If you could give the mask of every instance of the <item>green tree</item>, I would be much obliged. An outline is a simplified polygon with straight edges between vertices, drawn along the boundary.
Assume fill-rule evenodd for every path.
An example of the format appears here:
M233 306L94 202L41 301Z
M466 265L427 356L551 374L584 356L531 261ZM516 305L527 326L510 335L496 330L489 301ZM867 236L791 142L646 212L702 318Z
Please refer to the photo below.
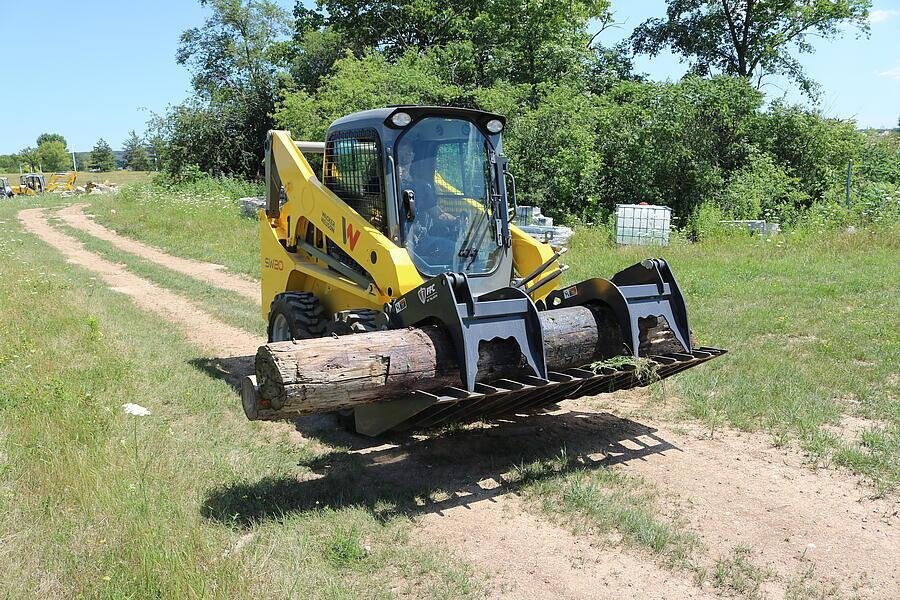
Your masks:
M9 154L5 155L0 155L0 173L9 173L18 170L20 162L18 155L14 154Z
M489 0L475 21L476 38L480 44L478 52L484 63L484 69L491 80L502 79L515 84L522 83L531 86L531 100L536 100L538 84L545 82L557 82L562 76L573 75L581 80L590 61L592 36L588 33L588 25L593 18L605 22L609 20L609 0Z
M37 139L36 143L39 148L42 145L47 142L56 141L61 142L65 148L68 145L66 140L61 134L53 133L42 133Z
M71 157L63 141L54 138L40 144L37 150L42 169L47 171L56 172L70 170L72 162Z
M438 46L442 46L456 40L465 39L471 34L471 24L480 12L479 7L482 3L471 0L318 0L318 5L328 15L326 23L343 36L349 48L359 57L371 48L378 48L391 58L399 57L411 50L421 51Z
M37 148L33 147L25 147L17 154L21 162L21 166L24 166L27 170L36 171L40 168L40 154Z
M125 167L135 171L145 171L150 170L150 162L149 155L144 142L136 133L135 131L131 131L123 144L123 159Z
M113 151L107 142L101 138L95 145L91 152L88 166L90 170L103 171L111 171L115 169L116 165Z
M421 104L466 104L470 101L462 89L447 82L441 76L435 62L411 50L392 63L382 54L373 51L360 58L348 56L336 62L333 72L312 95L302 90L286 94L275 115L279 127L291 130L296 137L307 139L322 139L329 124L337 118L356 111L392 104L410 103Z
M157 119L155 133L167 136L167 144L180 144L166 152L174 159L167 163L167 169L185 165L184 160L173 157L191 157L188 164L198 164L209 172L254 176L260 173L266 133L275 124L272 117L280 92L276 49L275 44L290 33L289 20L286 12L270 0L201 0L201 4L209 7L212 13L203 26L189 29L182 34L176 60L190 69L197 98L173 109L167 117L168 123L161 127ZM182 131L177 127L187 126L207 128L202 131ZM222 132L229 136L216 139Z
M668 48L691 62L694 72L703 75L717 72L755 79L758 85L766 75L783 75L795 81L807 94L814 95L816 86L807 76L794 53L813 53L812 38L832 38L841 34L843 25L854 26L868 33L868 16L872 1L866 0L667 0L667 17L648 19L636 29L632 36L633 47L637 52L655 55Z

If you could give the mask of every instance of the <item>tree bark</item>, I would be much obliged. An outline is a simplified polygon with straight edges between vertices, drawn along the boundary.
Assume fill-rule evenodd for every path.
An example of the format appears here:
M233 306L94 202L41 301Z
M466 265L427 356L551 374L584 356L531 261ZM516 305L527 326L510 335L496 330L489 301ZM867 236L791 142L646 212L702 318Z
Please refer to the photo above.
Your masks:
M259 348L256 358L257 388L246 382L243 391L245 412L251 420L292 418L298 415L346 409L362 404L402 397L414 390L434 390L449 386L461 387L461 382L455 349L449 336L437 326L357 334L341 337L272 343ZM585 365L624 353L623 339L617 322L610 310L604 307L574 307L540 312L548 370L561 370ZM520 377L531 373L514 342L496 341L482 346L479 362L478 381Z

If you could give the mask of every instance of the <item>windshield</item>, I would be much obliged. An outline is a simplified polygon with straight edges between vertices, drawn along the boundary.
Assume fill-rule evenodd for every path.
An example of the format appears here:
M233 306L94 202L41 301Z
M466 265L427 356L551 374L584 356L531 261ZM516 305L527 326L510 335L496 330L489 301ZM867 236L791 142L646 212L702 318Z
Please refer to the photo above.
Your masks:
M399 140L396 151L401 194L411 190L415 204L415 217L404 221L404 235L405 245L418 269L425 275L432 276L448 271L481 274L493 272L502 257L502 247L497 243L491 211L491 194L492 188L490 156L492 150L488 140L473 123L460 119L430 117L423 119L411 127Z

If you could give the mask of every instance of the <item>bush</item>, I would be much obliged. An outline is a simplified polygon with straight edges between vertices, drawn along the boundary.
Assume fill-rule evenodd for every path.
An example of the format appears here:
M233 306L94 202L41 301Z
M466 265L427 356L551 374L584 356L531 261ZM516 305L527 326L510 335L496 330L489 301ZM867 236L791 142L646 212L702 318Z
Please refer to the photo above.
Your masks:
M704 202L698 206L690 216L687 222L686 233L689 239L697 242L724 236L730 232L730 229L721 222L729 218L717 205L711 202Z
M784 223L793 223L803 208L808 204L808 196L800 190L800 183L796 178L788 176L782 168L775 164L770 156L756 152L750 154L749 164L735 171L719 197L718 203L723 212L736 219L762 219Z
M900 221L900 186L881 182L862 182L852 187L849 207L846 202L845 189L837 187L832 188L823 200L813 205L805 215L800 224L801 229L816 231L823 231L851 226L869 228L887 228L896 226Z

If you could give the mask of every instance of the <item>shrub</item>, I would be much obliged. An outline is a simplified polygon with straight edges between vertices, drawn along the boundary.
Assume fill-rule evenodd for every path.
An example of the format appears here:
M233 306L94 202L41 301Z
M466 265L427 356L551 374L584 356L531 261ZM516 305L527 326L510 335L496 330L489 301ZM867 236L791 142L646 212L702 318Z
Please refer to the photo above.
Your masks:
M797 178L791 177L767 155L754 151L750 156L748 164L734 172L720 195L718 203L722 211L736 219L763 219L785 223L793 223L800 212L808 203L808 196L800 190L800 183Z

